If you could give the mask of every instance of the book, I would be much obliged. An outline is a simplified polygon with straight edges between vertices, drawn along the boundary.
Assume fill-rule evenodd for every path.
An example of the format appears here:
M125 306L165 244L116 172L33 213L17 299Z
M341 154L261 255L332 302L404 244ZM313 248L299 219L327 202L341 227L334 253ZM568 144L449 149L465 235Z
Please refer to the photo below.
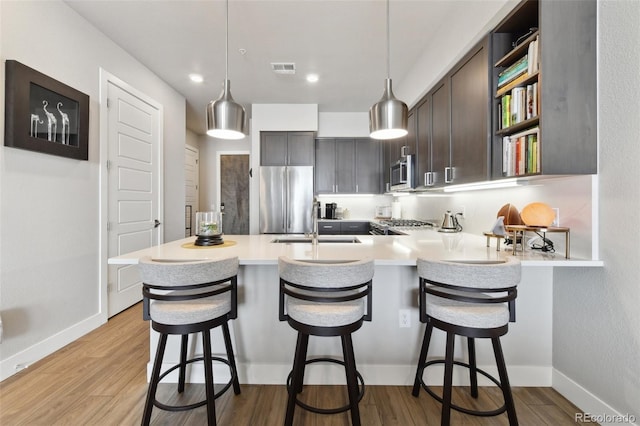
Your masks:
M534 98L533 85L531 84L526 86L526 119L530 119L536 115L534 111Z
M502 137L502 151L503 155L502 160L502 172L503 176L509 176L510 166L510 150L509 146L511 141L509 136Z
M540 172L540 156L539 133L539 128L537 126L519 133L502 137L502 172L503 176L507 177L538 173Z
M506 93L501 99L501 108L502 114L501 118L502 128L506 128L511 126L511 108L510 104L511 100L511 95Z
M503 71L498 75L498 88L506 84L525 73L527 73L528 67L528 57L526 54L512 65Z
M526 155L527 163L525 169L526 173L532 173L534 172L533 165L533 140L534 134L529 134L531 135L527 135L527 157Z
M539 65L538 58L539 54L538 45L539 45L538 40L538 36L537 38L529 43L527 57L528 55L528 73L533 74L539 70Z
M516 124L524 120L526 115L526 110L525 106L526 102L525 87L514 87L511 92L511 111L510 109L511 117L511 125Z
M507 84L499 88L496 92L496 97L502 96L504 94L510 91L512 88L517 86L529 78L529 75L526 73L524 73Z
M533 104L532 108L534 117L539 115L539 100L538 102L539 96L539 89L538 82L534 82L532 90L533 94Z

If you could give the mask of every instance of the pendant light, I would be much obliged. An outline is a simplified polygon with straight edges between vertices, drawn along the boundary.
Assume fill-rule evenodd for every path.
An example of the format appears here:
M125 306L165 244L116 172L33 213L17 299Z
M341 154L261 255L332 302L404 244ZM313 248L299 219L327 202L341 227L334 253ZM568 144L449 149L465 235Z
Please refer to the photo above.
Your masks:
M394 97L392 90L392 82L390 76L390 50L389 21L389 0L386 1L387 24L387 77L385 81L385 86L382 98L369 109L369 119L370 137L376 139L394 139L407 135L408 119L408 108L406 104Z
M209 103L206 109L207 131L207 135L222 139L241 139L245 137L245 109L232 98L230 91L230 82L228 78L228 0L226 2L226 35L225 58L225 79L222 93L218 99Z

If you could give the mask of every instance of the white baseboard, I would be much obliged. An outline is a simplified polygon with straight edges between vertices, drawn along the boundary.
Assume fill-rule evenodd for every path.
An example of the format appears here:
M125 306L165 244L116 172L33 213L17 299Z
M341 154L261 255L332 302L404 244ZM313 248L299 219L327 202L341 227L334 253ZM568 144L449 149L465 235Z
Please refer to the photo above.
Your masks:
M639 419L627 413L620 413L583 387L562 373L553 368L552 377L552 387L581 410L585 413L588 413L594 423L598 423L602 425L614 425L625 424L637 426ZM582 420L586 423L590 422Z
M0 361L0 382L24 369L81 337L100 326L104 324L106 320L103 314L97 314L57 333L18 353Z

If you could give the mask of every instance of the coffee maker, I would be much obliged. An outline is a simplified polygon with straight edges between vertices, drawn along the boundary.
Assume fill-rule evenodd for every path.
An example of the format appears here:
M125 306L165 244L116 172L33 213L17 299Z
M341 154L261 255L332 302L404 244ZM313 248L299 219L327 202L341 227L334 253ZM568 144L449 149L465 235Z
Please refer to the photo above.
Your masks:
M326 203L325 206L325 219L336 219L336 215L337 203Z

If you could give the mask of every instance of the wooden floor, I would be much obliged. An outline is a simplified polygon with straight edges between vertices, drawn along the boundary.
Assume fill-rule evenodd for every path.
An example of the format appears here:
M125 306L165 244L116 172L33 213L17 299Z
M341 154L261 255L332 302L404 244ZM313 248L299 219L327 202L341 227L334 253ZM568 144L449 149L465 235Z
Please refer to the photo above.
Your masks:
M147 386L145 372L148 359L149 324L141 320L141 305L137 305L111 319L107 324L6 380L0 383L0 424L4 426L23 425L133 425L140 424ZM363 426L392 425L439 425L440 406L422 390L418 399L411 396L411 387L397 386L367 386L360 408ZM286 402L285 386L265 385L241 385L242 393L236 397L231 390L216 401L218 425L282 425ZM515 387L513 391L520 425L575 425L574 416L579 410L551 388L533 388ZM306 386L300 397L314 405L334 406L343 402L346 395L342 386ZM206 424L206 409L202 407L188 412L170 413L154 409L152 425L195 425ZM346 413L335 415L316 415L297 408L293 424L314 426L329 425L350 425L350 417ZM501 402L496 387L483 387L478 401L466 397L465 388L455 388L454 397L461 404L491 406ZM453 412L452 425L508 425L506 414L491 418L472 417ZM205 398L203 385L190 385L180 399L196 400ZM174 384L161 385L159 397L171 402L177 399Z

